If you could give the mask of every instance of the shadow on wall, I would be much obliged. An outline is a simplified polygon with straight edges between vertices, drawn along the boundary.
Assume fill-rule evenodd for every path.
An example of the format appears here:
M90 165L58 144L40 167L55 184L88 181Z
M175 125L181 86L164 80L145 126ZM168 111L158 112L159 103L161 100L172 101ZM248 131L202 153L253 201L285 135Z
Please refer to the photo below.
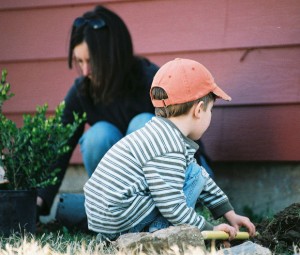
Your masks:
M237 213L245 214L245 208L249 209L253 214L265 217L266 216L270 216L282 210L293 203L299 202L300 192L300 163L254 162L242 162L226 163L214 163L213 168L215 172L216 181L228 196Z

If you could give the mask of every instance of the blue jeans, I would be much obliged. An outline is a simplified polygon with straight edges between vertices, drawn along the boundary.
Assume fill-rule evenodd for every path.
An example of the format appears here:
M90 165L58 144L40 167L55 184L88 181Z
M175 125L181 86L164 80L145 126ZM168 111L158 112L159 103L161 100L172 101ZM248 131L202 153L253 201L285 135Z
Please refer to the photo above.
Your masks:
M184 185L183 190L186 200L187 206L190 207L195 208L196 203L207 181L209 175L204 168L202 168L196 163L191 163L187 168L185 176L185 181ZM122 233L112 234L107 234L99 233L97 237L98 240L101 241L108 239L113 240L117 239L121 234L128 233L141 232L147 227L149 228L148 232L154 232L154 231L166 228L172 225L167 219L163 217L156 207L150 214L143 219L140 223L128 230Z
M99 162L109 149L116 143L124 136L118 128L112 124L108 122L104 121L100 121L95 124L86 131L80 139L79 142L83 160L84 165L89 177L90 177L96 168ZM145 125L154 115L151 113L141 113L133 118L130 122L127 130L126 135L131 133L134 131L139 129Z

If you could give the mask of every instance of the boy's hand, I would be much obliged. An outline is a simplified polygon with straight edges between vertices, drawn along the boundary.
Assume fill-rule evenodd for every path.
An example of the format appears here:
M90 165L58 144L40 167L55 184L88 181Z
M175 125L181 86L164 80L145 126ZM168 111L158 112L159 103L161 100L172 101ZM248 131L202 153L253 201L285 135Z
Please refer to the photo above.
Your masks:
M229 236L229 241L233 240L237 233L237 229L227 224L223 223L224 224L221 224L214 226L213 230L216 231L222 231L226 232Z
M241 226L242 228L242 226L247 228L250 236L255 236L256 230L254 225L250 220L249 218L237 214L232 210L224 214L224 216L230 224L233 227L238 231Z

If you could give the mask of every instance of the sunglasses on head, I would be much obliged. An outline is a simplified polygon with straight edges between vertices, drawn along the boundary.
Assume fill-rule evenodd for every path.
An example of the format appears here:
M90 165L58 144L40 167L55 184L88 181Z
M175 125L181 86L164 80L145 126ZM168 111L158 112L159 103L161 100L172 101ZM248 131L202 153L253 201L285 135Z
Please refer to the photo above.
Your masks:
M106 24L104 20L100 19L94 19L96 20L81 18L83 17L79 17L75 19L73 25L74 27L78 28L87 24L94 29L100 29L106 26Z

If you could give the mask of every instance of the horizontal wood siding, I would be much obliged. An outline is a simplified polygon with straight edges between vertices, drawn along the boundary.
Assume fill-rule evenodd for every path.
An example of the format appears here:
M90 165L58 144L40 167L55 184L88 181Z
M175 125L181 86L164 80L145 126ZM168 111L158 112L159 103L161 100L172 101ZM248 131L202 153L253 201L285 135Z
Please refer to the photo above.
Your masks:
M117 1L51 0L37 1L0 0L0 68L8 68L8 78L16 95L4 107L4 112L21 126L23 112L34 112L37 105L48 103L50 111L63 99L77 74L75 70L67 70L67 54L70 25L75 17L101 3L118 13L124 20L128 26L132 36L136 53L146 56L159 65L177 57L182 57L194 59L206 65L214 75L216 82L234 98L230 103L217 100L211 126L203 138L208 153L214 161L255 161L259 160L278 161L300 161L300 155L300 70L300 0L254 0L250 1L238 0L193 0ZM72 158L72 163L82 163L78 148Z
M272 47L276 46L299 45L300 36L299 31L300 16L299 14L300 4L298 0L279 1L275 0L230 1L214 0L207 1L195 0L178 0L160 1L121 1L117 3L112 2L106 5L117 12L126 22L132 34L136 51L142 54L169 52L217 50L239 48ZM16 59L21 60L57 58L65 57L70 27L74 18L94 6L89 4L81 5L74 4L73 6L62 6L58 5L42 8L1 10L0 21L0 32L6 39L0 41L1 58L3 61Z

